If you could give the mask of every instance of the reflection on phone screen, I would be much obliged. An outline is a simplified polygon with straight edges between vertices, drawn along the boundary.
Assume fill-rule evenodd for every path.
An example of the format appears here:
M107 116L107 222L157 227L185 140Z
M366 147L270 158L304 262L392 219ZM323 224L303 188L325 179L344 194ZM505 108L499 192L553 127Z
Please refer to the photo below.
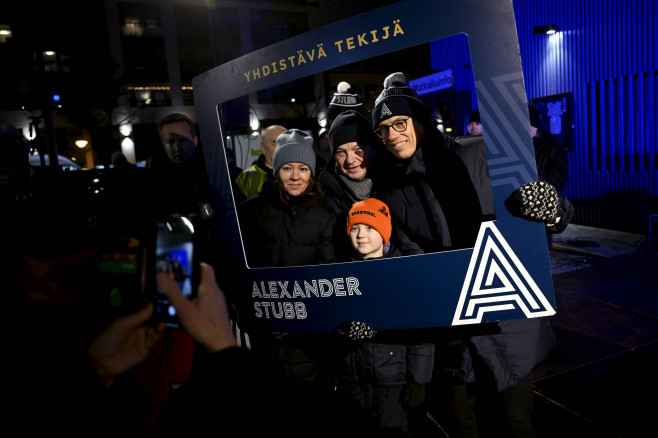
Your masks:
M194 289L193 281L194 275L194 228L192 222L185 216L170 216L158 222L155 257L156 273L164 272L177 282L183 294L188 298L192 298ZM175 308L169 302L160 288L156 286L155 309L168 325L178 326Z

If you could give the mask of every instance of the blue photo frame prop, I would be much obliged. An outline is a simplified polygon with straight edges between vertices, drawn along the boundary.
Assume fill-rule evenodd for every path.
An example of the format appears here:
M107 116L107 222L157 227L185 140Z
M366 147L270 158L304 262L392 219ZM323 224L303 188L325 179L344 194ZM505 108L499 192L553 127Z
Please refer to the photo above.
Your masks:
M331 332L343 321L364 321L376 330L448 326L554 315L556 310L544 225L515 217L505 209L504 201L518 187L537 178L512 1L408 1L397 3L317 29L243 56L193 78L194 97L211 187L214 191L223 258L232 261L226 266L238 266L238 272L217 271L217 277L232 276L234 286L225 291L236 306L240 324L245 327L259 326L278 331ZM256 91L369 58L460 33L468 36L474 79L484 131L497 220L482 223L475 248L397 258L311 266L249 269L245 261L224 147L225 132L220 115L220 105Z

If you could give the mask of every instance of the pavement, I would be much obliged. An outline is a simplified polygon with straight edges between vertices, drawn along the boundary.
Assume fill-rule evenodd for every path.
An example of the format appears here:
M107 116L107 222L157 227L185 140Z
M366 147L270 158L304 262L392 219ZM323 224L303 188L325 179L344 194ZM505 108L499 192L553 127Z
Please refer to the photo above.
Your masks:
M553 236L552 247L549 251L554 284L557 313L550 318L557 340L557 345L546 361L533 372L536 438L561 437L634 437L656 436L654 415L658 406L655 398L658 389L658 254L648 252L657 245L647 236L574 224L570 224L563 233Z
M551 263L551 270L554 275L590 266L597 260L619 256L635 256L648 255L648 235L643 235L574 224L569 224L564 232L553 236L552 248L549 252Z

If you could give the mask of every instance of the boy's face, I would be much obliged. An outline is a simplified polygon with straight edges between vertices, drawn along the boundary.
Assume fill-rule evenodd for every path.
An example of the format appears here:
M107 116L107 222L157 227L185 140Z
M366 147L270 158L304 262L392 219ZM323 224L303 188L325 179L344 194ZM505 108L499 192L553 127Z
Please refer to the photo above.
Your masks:
M362 257L364 259L383 256L383 239L377 230L365 224L354 224L350 231L349 237L353 247Z

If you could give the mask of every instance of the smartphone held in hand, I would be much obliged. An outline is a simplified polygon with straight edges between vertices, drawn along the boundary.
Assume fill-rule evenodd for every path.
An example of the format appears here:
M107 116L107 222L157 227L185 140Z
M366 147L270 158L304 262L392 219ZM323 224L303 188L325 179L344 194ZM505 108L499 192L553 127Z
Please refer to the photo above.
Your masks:
M179 215L167 215L160 218L157 222L156 228L154 262L155 274L164 272L177 282L183 294L189 299L195 298L198 288L200 269L196 248L195 233L196 221L193 216ZM174 307L169 301L161 289L155 284L153 295L154 317L157 321L165 322L168 327L179 327L180 323Z

